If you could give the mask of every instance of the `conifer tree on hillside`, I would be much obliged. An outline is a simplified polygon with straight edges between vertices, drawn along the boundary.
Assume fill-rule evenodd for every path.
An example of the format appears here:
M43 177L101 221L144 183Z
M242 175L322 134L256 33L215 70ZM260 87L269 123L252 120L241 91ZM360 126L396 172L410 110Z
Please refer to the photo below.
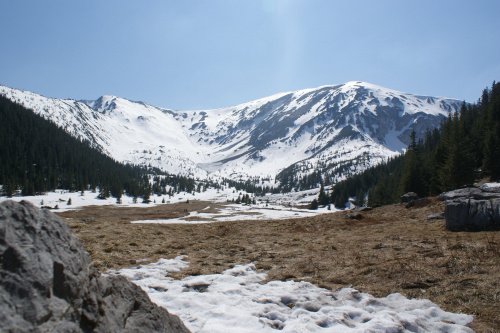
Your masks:
M317 199L313 199L312 203L311 201L310 209L313 210L317 210L318 208L318 203Z
M466 129L460 121L458 113L456 112L447 120L442 129L442 136L440 144L440 155L434 155L442 161L437 164L438 168L435 172L437 172L441 191L444 191L471 185L474 179L474 156L472 150L472 146ZM462 110L466 109L462 106Z
M365 192L363 188L361 187L359 187L358 191L356 194L356 200L355 202L356 206L361 207L365 205Z
M477 104L463 104L460 111L450 115L441 124L440 128L427 132L423 141L417 140L413 132L410 138L410 144L405 154L386 163L366 170L362 173L334 185L330 202L334 202L337 208L342 208L348 197L353 196L358 192L369 191L368 198L368 205L380 205L397 202L400 196L406 192L415 192L422 196L435 195L445 191L471 185L479 177L489 177L495 181L500 180L500 84L493 82L491 89L485 89Z
M484 157L482 166L484 170L484 172L496 180L500 180L500 83L495 83L494 81L490 93L483 93L483 98L487 98L487 101L482 103L485 115L485 137L483 149Z
M490 175L493 179L498 180L500 179L500 123L496 123L487 133L485 142L484 147L484 156L483 167L484 171Z
M318 204L321 205L327 205L329 202L330 201L328 196L327 196L325 192L323 183L321 183L320 188L319 194L318 197Z
M369 204L372 206L379 206L388 204L392 202L391 190L388 185L388 177L385 173L381 173L378 178L377 183L370 191L368 196L369 200Z
M106 198L112 196L120 200L123 194L148 200L153 188L158 192L167 193L166 189L176 189L191 192L195 189L195 180L183 176L171 175L156 169L126 165L116 161L93 148L90 143L73 137L53 123L0 95L0 184L2 188L0 195L12 196L19 193L23 195L33 195L60 189L82 192L89 189L96 193L99 187L99 197ZM151 183L147 175L157 175ZM235 182L235 186L241 187L243 185ZM217 186L212 182L209 186Z
M417 144L415 131L412 131L410 135L410 143L406 152L403 165L402 176L400 183L400 192L405 193L410 192L414 192L421 196L427 195L427 183L425 176L423 161L421 154L422 146L421 144Z

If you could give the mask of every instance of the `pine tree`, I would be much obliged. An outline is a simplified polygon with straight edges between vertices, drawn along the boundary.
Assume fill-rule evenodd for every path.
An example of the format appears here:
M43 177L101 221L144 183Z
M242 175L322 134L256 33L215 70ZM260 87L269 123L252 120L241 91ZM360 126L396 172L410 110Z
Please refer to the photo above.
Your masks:
M318 208L318 201L317 199L313 199L313 201L312 201L310 206L310 210L317 210Z
M329 202L329 198L326 194L324 190L323 182L322 184L321 182L320 189L318 196L318 205L322 205L323 206L328 204Z
M110 194L110 192L108 188L106 187L101 187L100 190L99 195L96 197L102 200L109 198Z
M494 81L490 93L487 92L483 92L483 100L487 99L488 103L482 101L481 106L483 106L486 132L483 146L484 158L482 166L485 174L490 176L494 180L500 180L500 83L495 83Z
M348 200L349 196L347 192L346 191L342 191L342 192L335 196L334 202L333 202L336 208L340 209L344 209Z
M379 206L388 204L392 203L392 197L388 185L388 177L384 173L380 173L377 184L372 190L371 189L368 198L368 202L370 206Z
M494 180L500 180L500 125L498 122L487 134L484 146L484 157L483 168L484 172L490 176Z
M415 131L412 131L410 135L410 144L406 152L403 165L402 176L400 184L400 193L414 192L421 196L427 195L427 185L424 176L424 165L421 156L421 147L417 144Z
M151 202L150 197L150 190L148 189L146 189L143 195L143 201L141 202L145 203L149 203Z
M357 206L362 207L364 206L365 202L364 203L365 195L364 191L362 187L360 187L357 192L356 197L356 202L355 202Z
M455 112L448 127L446 128L447 132L444 136L444 144L446 147L446 153L444 161L440 171L440 178L443 191L464 187L473 183L474 177L474 158L469 139L466 134L465 129L460 125L458 113Z

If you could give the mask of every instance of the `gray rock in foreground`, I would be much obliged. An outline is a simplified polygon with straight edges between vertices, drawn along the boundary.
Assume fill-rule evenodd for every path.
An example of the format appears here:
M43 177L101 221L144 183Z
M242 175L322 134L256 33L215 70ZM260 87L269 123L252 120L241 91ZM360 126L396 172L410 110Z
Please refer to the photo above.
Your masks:
M179 318L154 304L143 290L123 277L117 276L102 276L93 268L89 257L81 244L71 233L69 226L60 218L48 211L40 210L28 202L5 201L0 204L0 332L189 332Z
M446 229L454 231L465 230L483 230L500 227L500 188L465 188L444 193L439 196L439 198L446 201L445 211Z

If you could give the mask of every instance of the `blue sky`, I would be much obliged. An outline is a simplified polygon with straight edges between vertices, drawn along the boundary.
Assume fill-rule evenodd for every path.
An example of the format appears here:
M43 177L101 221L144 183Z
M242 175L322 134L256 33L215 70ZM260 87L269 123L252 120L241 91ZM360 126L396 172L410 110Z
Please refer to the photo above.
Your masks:
M480 96L482 90L500 77L500 1L420 0L178 0L88 0L82 1L52 0L3 1L0 16L2 43L0 51L0 84L58 98L95 99L104 94L114 95L167 108L185 110L230 106L281 92L359 80L410 93L458 98L473 102Z

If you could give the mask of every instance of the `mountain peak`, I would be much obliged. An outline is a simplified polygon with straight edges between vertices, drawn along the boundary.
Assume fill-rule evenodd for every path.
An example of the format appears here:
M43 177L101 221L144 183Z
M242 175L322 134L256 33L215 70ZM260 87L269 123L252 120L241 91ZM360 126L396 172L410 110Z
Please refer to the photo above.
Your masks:
M157 167L171 173L189 175L205 178L210 173L228 178L249 179L253 177L272 179L284 170L295 170L296 177L308 177L316 170L331 170L333 179L340 179L350 173L355 173L401 152L407 146L409 133L414 130L418 136L423 136L426 130L435 128L448 113L459 109L462 102L458 100L407 94L360 81L351 81L347 83L281 93L231 107L212 110L190 111L172 111L106 94L93 101L80 101L49 99L42 96L9 88L0 88L0 93L16 102L21 103L67 130L73 135L86 139L118 161Z
M114 102L117 98L116 96L108 95L104 95L93 101L88 101L87 105L96 111L104 114L107 112L112 111L116 105Z

